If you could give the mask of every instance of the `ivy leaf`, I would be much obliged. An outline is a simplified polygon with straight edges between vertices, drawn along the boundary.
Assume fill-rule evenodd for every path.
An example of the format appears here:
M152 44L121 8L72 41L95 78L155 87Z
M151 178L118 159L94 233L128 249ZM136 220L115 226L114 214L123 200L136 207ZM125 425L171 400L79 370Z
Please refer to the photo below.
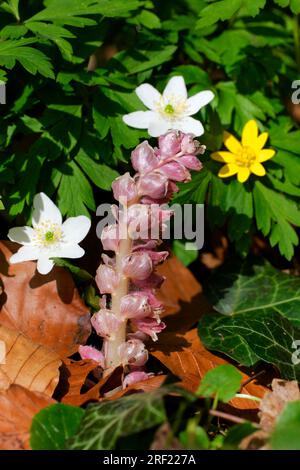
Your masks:
M72 450L113 450L119 438L135 434L158 425L165 421L166 418L163 401L163 395L167 392L163 388L152 392L126 396L116 400L89 405L82 420L79 432L70 440L68 448Z
M199 388L197 391L197 395L205 397L215 397L219 400L226 402L230 401L240 389L243 376L235 367L229 364L225 364L214 368L208 371L205 375L202 380Z
M82 418L84 414L84 410L78 407L59 403L51 405L43 409L33 417L30 433L30 443L32 450L61 450L65 449L65 441L75 434L78 429Z
M300 328L300 281L298 277L287 275L276 270L268 264L252 266L248 261L223 267L210 279L206 289L206 293L213 304L218 313L206 314L199 324L199 334L203 342L208 348L223 352L239 362L247 366L252 366L260 360L273 364L278 367L283 377L289 379L295 379L296 376L300 377L300 370L292 364L293 344L294 338L299 336L293 326Z

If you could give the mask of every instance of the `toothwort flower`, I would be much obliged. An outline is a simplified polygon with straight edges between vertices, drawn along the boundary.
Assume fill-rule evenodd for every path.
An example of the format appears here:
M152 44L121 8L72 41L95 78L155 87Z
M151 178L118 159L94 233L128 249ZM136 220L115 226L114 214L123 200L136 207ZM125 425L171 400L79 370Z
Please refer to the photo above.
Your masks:
M190 117L195 115L198 111L212 101L214 94L209 90L202 91L188 98L185 82L183 76L174 76L168 82L162 94L151 85L147 83L143 84L136 88L136 94L142 102L149 110L147 111L137 111L123 116L124 123L132 127L142 129L148 129L149 136L158 137L170 130L177 130L186 133L190 133L196 136L201 136L204 132L204 128L200 121Z
M87 216L70 217L63 224L61 212L46 194L40 193L34 197L33 206L32 227L26 226L13 228L9 230L8 236L11 241L24 245L10 259L11 264L27 261L37 260L37 269L40 274L48 274L54 266L54 261L50 258L79 258L83 256L85 252L78 244L84 239L90 229L91 223Z
M205 149L191 134L185 134L178 131L171 131L159 138L158 147L152 148L147 141L142 143L132 152L132 163L136 173L133 177L128 173L117 178L113 184L114 197L122 202L122 207L118 210L114 210L116 222L104 229L101 238L104 248L115 253L112 257L102 255L103 264L97 269L96 282L101 294L109 294L110 298L102 297L100 311L92 316L92 324L97 334L103 338L102 352L104 357L105 374L115 367L122 365L126 375L123 385L125 387L139 380L146 380L149 376L143 369L148 357L148 353L144 343L146 339L158 340L158 335L166 326L160 317L163 312L163 305L156 296L156 291L164 281L164 278L156 273L156 267L167 259L168 251L157 251L164 228L172 215L172 211L161 207L160 203L169 201L177 189L176 182L186 182L191 179L190 170L200 170L203 166L196 156L203 153ZM89 351L85 354L96 354Z

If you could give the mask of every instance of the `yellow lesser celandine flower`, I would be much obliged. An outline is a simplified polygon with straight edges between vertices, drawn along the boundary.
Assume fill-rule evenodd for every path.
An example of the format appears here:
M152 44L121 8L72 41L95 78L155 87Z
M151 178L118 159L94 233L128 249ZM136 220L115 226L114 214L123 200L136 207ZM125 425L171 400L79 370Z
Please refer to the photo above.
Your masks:
M224 133L224 144L228 151L221 151L215 152L210 156L215 160L226 164L220 169L218 176L221 178L225 178L236 175L239 182L243 183L247 181L251 173L257 176L264 176L267 172L261 163L270 159L275 155L275 151L271 149L264 149L264 148L269 136L266 131L259 135L258 127L255 120L249 120L243 128L241 143L234 136L227 132Z

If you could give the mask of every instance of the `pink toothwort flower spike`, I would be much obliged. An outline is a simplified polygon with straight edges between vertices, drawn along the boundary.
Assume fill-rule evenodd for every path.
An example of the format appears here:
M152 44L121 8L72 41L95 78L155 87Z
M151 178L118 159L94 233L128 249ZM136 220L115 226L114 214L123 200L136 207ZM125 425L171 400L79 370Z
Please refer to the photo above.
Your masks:
M154 374L149 374L145 372L141 371L135 371L130 373L125 377L125 378L123 382L123 389L125 389L129 386L142 381L148 380Z
M122 318L126 319L131 318L142 318L150 314L152 310L149 301L149 296L141 292L137 292L129 294L122 297L121 302L121 314Z
M147 318L140 319L136 319L132 321L134 327L138 329L138 331L142 332L148 335L152 338L153 342L158 340L157 334L158 334L166 328L166 324L160 321L159 321L155 318L149 317L145 317Z
M181 151L181 133L175 131L171 131L164 135L159 137L158 142L159 140L159 150L163 158L169 157L173 156Z
M126 342L122 343L119 347L119 352L122 363L125 367L126 365L143 366L147 362L148 358L148 352L143 342L137 339L131 339Z
M115 335L122 323L122 321L116 317L114 313L109 310L105 309L101 309L101 310L93 315L91 319L91 323L97 334L102 337L108 339L115 339Z
M95 348L94 347L85 345L86 346L80 345L78 351L80 355L83 360L87 359L92 360L98 363L100 367L104 368L105 361L103 353Z
M119 277L118 275L112 267L101 264L97 270L95 280L101 294L111 294L114 292L118 285Z
M199 159L195 156L191 155L185 155L181 157L176 161L185 166L185 168L187 168L191 170L197 171L201 170L202 166L202 164Z
M120 199L127 200L127 203L131 202L132 200L136 199L137 195L137 191L136 184L134 180L130 175L129 173L125 173L125 174L117 178L112 184L113 193L116 200L120 201Z
M191 176L189 172L184 165L178 162L173 161L168 163L167 163L161 167L159 171L169 179L176 182L185 182L190 181L191 177Z
M149 144L146 140L144 142L137 146L135 150L131 153L131 159L132 165L135 170L141 174L148 172L156 168L159 163L158 157L156 155L153 148Z
M142 369L148 357L143 341L150 336L153 340L157 340L157 334L165 328L165 324L161 321L160 316L164 307L155 295L155 290L161 286L165 278L154 272L155 266L165 260L168 252L156 252L162 234L172 214L170 210L163 210L159 205L170 200L179 189L175 182L187 182L190 178L190 170L199 170L202 164L195 156L204 152L204 147L194 140L192 135L171 130L159 138L158 148L153 148L145 141L132 152L132 164L137 173L132 176L128 173L118 178L113 184L114 195L121 205L121 210L114 205L113 210L116 223L102 234L104 248L115 253L115 257L102 256L104 263L97 271L96 281L101 293L111 294L110 302L101 302L101 311L94 315L92 322L98 333L104 337L105 375L113 368L122 364L133 373L145 373ZM134 379L134 376L128 376L127 383Z
M168 187L168 177L157 171L152 172L144 175L139 179L138 184L138 192L140 196L150 196L154 199L160 199L165 197L167 193Z
M165 277L160 275L156 273L152 273L149 277L144 280L133 279L132 281L136 287L141 288L139 289L151 288L156 289L160 288L164 281L165 281Z
M144 280L148 278L151 274L153 269L153 265L152 260L148 253L142 252L134 252L124 258L123 263L123 274L130 278L134 280Z
M118 224L111 224L113 225L109 225L102 230L101 236L101 240L104 250L111 251L115 251L115 253L118 249L120 240L119 239L119 229Z

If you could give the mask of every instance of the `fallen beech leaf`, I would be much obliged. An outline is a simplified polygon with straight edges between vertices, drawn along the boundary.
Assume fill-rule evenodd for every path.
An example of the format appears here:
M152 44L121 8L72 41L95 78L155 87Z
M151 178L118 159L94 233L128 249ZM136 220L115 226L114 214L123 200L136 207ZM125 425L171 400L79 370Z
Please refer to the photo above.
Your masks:
M104 398L106 400L114 400L119 398L125 395L128 395L134 393L146 392L150 392L162 386L162 385L166 379L166 375L156 375L158 376L151 377L147 380L142 381L136 383L129 386L125 389L120 390L115 393Z
M270 433L273 429L275 425L276 419L283 410L284 406L289 402L300 400L300 393L297 381L286 381L278 379L274 379L271 384L272 390L267 392L264 396L260 403L259 410L260 408L259 418L260 416L260 425L263 431Z
M59 388L57 392L59 396L62 388L62 395L61 393L63 403L72 404L75 402L81 404L85 402L84 393L81 393L83 387L87 379L88 374L94 370L98 367L97 363L91 360L83 360L77 361L67 360L64 364L62 370L60 383ZM84 400L81 402L82 398Z
M273 379L271 386L272 391L268 390L263 397L259 405L259 411L258 415L260 419L260 430L259 430L243 439L240 444L240 449L245 450L259 449L262 450L270 450L270 446L268 442L270 435L273 431L276 425L276 420L285 408L285 404L300 400L300 390L297 381L287 381L279 379Z
M78 367L74 363L72 368L71 364L68 370L72 373L69 379L69 383L71 386L69 392L63 397L62 402L68 404L76 406L80 406L88 402L93 401L100 401L105 393L118 387L121 385L121 377L123 372L123 368L119 367L114 370L108 375L102 378L86 392L81 393L81 386L79 389L80 380L83 379L82 384L83 385L85 381L87 375L86 373L88 369L87 364L84 366L85 372L80 376ZM95 369L96 362L92 368Z
M17 330L35 342L56 350L61 357L69 356L78 350L78 344L84 344L91 331L90 322L90 315L87 308L82 301L71 277L66 269L56 267L46 276L41 275L36 272L36 262L26 262L13 265L9 265L8 261L12 253L16 251L19 245L9 242L0 242L0 324Z
M29 432L33 416L43 408L51 404L55 403L55 401L43 394L30 391L18 385L12 385L8 390L0 392L0 450L22 450L29 449Z
M158 273L166 277L166 279L158 293L158 296L165 306L164 320L167 324L167 332L173 331L182 332L188 331L192 326L196 325L202 314L204 312L211 307L202 292L202 287L192 274L189 269L184 266L174 255L158 268Z
M61 362L57 353L35 343L16 331L0 325L0 338L5 344L7 351L4 364L0 364L0 390L8 389L11 384L21 385L31 391L44 393L51 397L59 381L59 369Z
M207 371L216 366L230 362L222 358L205 349L198 336L196 328L185 334L165 333L160 334L158 342L152 345L151 353L175 375L182 380L181 386L194 393L198 388L201 380ZM251 382L242 389L242 393L246 393L254 395L258 397L262 397L267 389L264 387ZM258 405L255 401L238 398L234 398L230 403L235 407L241 409L256 409ZM243 372L243 382L250 378Z

